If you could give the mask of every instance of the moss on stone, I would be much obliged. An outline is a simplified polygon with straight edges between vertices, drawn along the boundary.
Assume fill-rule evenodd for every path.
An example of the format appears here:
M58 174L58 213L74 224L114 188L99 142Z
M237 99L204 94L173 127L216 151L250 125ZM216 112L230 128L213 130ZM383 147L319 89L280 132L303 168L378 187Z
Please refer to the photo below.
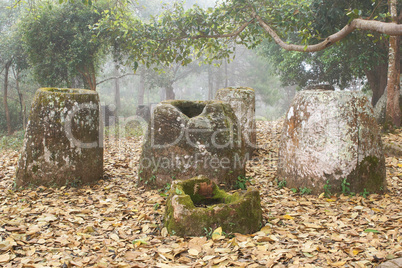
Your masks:
M232 188L235 184L237 177L245 174L245 163L236 163L236 157L244 157L245 149L241 133L241 129L229 104L219 101L188 101L176 100L162 102L155 109L144 143L139 166L139 184L151 188L157 188L171 182L173 178L184 180L199 175L205 175L219 184L224 184L226 188ZM210 162L215 159L220 161L224 159L229 161L228 166L215 168ZM154 176L155 180L148 180ZM168 164L163 166L164 161Z
M97 180L102 177L103 167L102 129L100 124L99 111L99 98L97 92L81 89L42 88L37 90L34 98L24 141L24 147L20 158L16 175L16 187L26 187L30 185L58 186L71 185L75 186L80 183L89 183Z
M365 189L371 193L383 193L386 188L386 181L384 180L385 174L385 165L384 160L379 158L375 156L366 157L360 162L356 171L357 174L362 174L359 180L356 180L356 182L351 181L351 192L360 192Z
M165 225L170 233L182 236L197 236L204 235L205 229L221 227L227 233L233 233L237 232L246 234L258 231L262 218L262 212L260 204L260 197L258 191L250 189L242 193L237 192L233 194L229 194L219 188L214 182L203 176L199 176L185 181L178 181L173 184L169 194L165 216ZM197 189L203 185L212 189L211 197L207 197L197 194ZM197 207L196 204L203 204L206 199L208 204L212 200L218 201L204 207Z

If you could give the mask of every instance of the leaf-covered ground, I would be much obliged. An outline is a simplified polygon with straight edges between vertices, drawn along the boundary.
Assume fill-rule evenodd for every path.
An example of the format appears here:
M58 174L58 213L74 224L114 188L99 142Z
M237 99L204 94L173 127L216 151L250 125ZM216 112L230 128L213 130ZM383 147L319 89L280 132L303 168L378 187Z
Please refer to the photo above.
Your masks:
M9 150L0 152L0 266L11 267L230 267L372 267L386 260L402 256L402 180L402 161L394 156L402 142L402 133L384 135L383 142L393 148L392 154L386 157L389 192L384 196L370 195L366 198L359 196L341 196L328 198L294 193L286 188L279 189L275 179L279 126L277 122L259 122L258 140L260 147L247 169L248 175L253 177L252 184L260 190L264 215L264 226L260 232L250 235L233 234L228 237L214 236L215 240L210 238L210 230L205 234L209 237L180 238L168 235L161 224L165 206L165 198L157 191L147 191L136 187L136 164L139 158L141 138L129 138L119 141L110 139L105 150L105 178L96 185L77 188L48 189L43 187L14 193L12 188L19 152Z

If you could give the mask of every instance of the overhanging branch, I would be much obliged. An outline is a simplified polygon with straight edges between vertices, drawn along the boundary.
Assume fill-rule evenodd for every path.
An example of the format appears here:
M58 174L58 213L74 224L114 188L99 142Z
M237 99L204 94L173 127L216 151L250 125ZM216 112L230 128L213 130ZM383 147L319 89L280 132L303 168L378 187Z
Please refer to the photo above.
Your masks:
M209 38L223 38L236 37L249 25L255 20L253 19L247 22L246 22L240 26L237 30L233 32L228 34L214 35L200 35L189 37L192 39Z
M128 76L133 75L137 75L139 74L131 73L127 73L120 76L116 77L110 77L101 81L97 82L96 85L98 85L110 80L118 79Z
M341 40L351 33L357 29L374 31L385 34L396 36L402 35L402 24L388 23L370 20L354 19L352 22L336 33L327 37L324 41L314 45L310 45L306 46L290 44L284 42L274 30L259 16L255 14L255 17L262 28L269 33L276 43L286 50L292 51L307 52L315 52L320 51L332 45Z
M173 41L187 39L193 39L214 38L227 38L236 37L249 25L254 21L254 17L253 19L244 23L235 31L231 33L225 34L208 35L202 34L197 35L193 36L189 36L187 35L175 38L166 39L158 40L159 42L164 41Z

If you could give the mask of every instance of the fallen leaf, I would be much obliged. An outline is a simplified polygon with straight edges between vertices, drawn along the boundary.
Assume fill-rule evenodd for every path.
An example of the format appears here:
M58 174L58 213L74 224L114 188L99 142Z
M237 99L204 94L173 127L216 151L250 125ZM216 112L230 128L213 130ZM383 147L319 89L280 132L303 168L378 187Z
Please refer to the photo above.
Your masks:
M11 257L10 258L10 254L4 254L0 255L0 263L2 263L10 261Z
M191 256L198 256L199 255L199 251L193 248L191 249L188 250L188 251Z
M291 216L287 214L282 217L285 219L290 220L294 220L294 217Z
M212 236L212 240L216 241L219 240L224 239L224 236L222 236L222 232L223 232L221 227L219 227L213 231Z

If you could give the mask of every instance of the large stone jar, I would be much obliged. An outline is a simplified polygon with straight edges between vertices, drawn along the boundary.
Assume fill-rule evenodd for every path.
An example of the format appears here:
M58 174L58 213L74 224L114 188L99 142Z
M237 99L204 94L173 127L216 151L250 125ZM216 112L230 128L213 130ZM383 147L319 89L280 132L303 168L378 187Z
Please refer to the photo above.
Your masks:
M100 107L98 94L94 91L79 89L41 88L35 94L24 140L24 145L18 165L16 176L16 187L28 187L42 185L51 187L68 185L72 186L93 182L101 178L103 174L103 143L102 128L100 122Z
M244 145L239 124L233 111L229 104L219 101L191 101L175 100L173 101L165 101L156 106L151 118L143 147L138 170L139 184L153 188L161 187L175 179L184 180L200 175L205 175L219 185L223 184L226 189L234 186L238 177L245 175L245 166Z
M240 123L246 146L247 153L252 153L256 147L256 135L255 112L255 93L252 88L244 87L229 87L227 88L219 89L216 95L216 99L219 100L224 101L229 103L234 111Z
M318 194L325 191L334 193L339 192L347 193L352 192L356 193L365 192L382 192L386 188L385 169L385 164L379 128L373 115L373 108L364 95L359 92L321 90L318 88L299 92L295 97L286 116L282 133L279 150L278 177L287 181L288 188L309 188L314 193Z

